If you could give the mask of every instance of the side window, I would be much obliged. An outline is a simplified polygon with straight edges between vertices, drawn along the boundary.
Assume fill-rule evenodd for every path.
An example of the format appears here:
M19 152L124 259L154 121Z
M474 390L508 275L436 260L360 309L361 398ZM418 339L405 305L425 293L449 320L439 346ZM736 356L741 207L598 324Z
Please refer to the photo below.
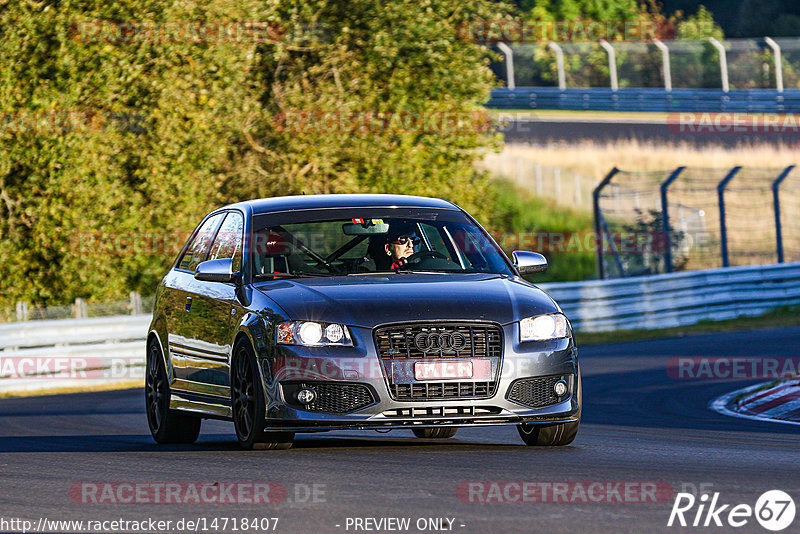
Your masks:
M211 247L211 251L208 260L233 258L233 270L237 271L241 270L242 245L243 241L243 218L241 214L237 212L229 212L221 226Z
M194 236L186 251L178 264L178 268L193 271L200 262L204 261L211 244L216 229L224 214L218 214L206 220Z
M450 256L450 252L447 248L438 229L430 224L420 223L421 227L433 250Z

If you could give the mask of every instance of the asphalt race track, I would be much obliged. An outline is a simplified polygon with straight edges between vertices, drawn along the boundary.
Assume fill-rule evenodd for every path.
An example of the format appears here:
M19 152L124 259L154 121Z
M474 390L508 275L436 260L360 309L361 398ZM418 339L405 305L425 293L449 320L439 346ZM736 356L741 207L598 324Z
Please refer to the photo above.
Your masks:
M797 457L800 427L730 418L707 410L708 402L719 395L756 381L674 380L665 371L670 356L789 356L800 344L800 328L707 335L604 346L588 346L581 349L584 392L583 423L577 439L570 447L537 449L524 446L513 427L462 429L454 439L439 441L418 440L408 431L300 435L289 451L239 451L230 423L205 422L199 443L191 446L157 446L149 437L143 407L143 393L135 390L0 400L0 459L3 475L0 490L0 509L3 518L96 520L101 519L148 519L278 517L277 533L375 532L347 526L348 518L410 517L410 532L419 532L416 523L420 518L454 518L452 531L465 533L636 532L701 531L705 529L666 527L676 491L697 489L720 493L719 503L755 505L758 496L771 488L786 491L797 501L800 496L800 462ZM279 482L287 488L288 499L280 504L83 504L69 489L80 482L194 482ZM654 482L673 490L658 503L614 502L500 503L484 504L460 500L456 488L468 481L528 481L551 482ZM744 528L711 528L717 532L766 532L752 517ZM307 491L318 483L315 503ZM797 532L798 518L786 532Z

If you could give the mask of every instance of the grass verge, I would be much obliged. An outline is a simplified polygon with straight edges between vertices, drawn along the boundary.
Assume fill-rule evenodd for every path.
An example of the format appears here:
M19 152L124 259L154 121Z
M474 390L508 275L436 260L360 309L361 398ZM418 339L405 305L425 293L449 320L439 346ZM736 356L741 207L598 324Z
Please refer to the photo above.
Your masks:
M549 269L544 273L529 278L536 283L584 280L595 276L595 260L594 251L578 250L552 251L542 247L542 243L548 243L548 236L569 236L573 234L581 235L593 231L593 220L591 212L578 210L567 206L556 204L554 200L536 196L526 190L507 180L497 179L490 182L493 205L492 210L493 216L489 221L481 221L510 257L512 250L524 250L542 252L548 260Z
M519 157L523 160L574 172L586 177L600 180L615 166L624 170L647 171L661 171L665 176L679 165L700 168L730 169L735 166L762 168L766 166L781 168L798 163L798 147L788 144L743 144L736 147L716 146L695 147L690 141L678 144L634 139L605 142L584 140L573 143L553 142L541 145L506 144L502 156Z

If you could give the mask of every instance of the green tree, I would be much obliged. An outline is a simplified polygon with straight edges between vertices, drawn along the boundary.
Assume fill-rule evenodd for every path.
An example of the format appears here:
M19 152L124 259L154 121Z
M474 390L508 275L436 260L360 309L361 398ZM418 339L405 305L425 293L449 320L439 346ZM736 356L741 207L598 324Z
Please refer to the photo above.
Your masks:
M676 38L685 40L694 39L705 39L710 37L714 37L718 39L724 39L724 34L719 25L715 22L713 14L701 4L696 13L683 19L683 13L678 13L677 18L677 33Z
M275 194L370 191L423 194L447 197L487 217L486 178L472 166L482 151L500 142L480 121L461 131L293 131L279 128L278 118L290 111L414 112L471 114L480 110L494 84L485 48L459 37L459 24L472 18L497 19L505 8L487 0L432 0L377 3L367 1L217 0L167 3L155 0L122 0L112 3L95 0L24 0L0 5L0 109L5 114L0 133L0 286L5 306L17 300L54 304L85 296L99 300L124 296L129 289L150 293L188 231L210 208L232 201ZM263 42L176 38L152 29L149 34L97 21L185 22L190 27L204 21L261 21L278 27L277 36Z

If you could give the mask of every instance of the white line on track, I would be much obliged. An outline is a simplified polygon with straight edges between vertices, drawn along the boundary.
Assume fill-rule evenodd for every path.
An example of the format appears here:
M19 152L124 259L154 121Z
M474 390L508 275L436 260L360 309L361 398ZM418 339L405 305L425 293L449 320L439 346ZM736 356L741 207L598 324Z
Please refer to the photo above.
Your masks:
M763 385L764 384L757 384L728 393L716 398L709 403L708 408L711 410L724 415L746 419L785 424L796 425L800 425L800 422L775 419L758 415L743 414L729 409L727 406L730 400L741 394L749 392Z

